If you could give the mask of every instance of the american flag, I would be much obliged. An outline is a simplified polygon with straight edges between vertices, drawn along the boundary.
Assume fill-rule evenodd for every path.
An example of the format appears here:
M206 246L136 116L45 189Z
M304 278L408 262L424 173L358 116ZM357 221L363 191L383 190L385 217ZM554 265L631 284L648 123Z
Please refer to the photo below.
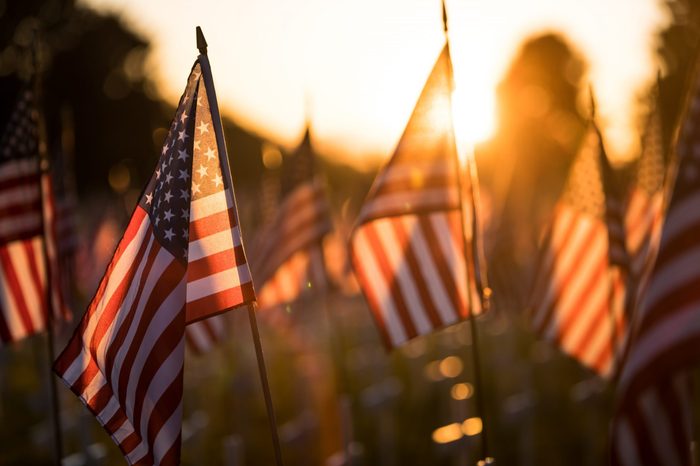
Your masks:
M387 347L393 348L415 337L455 323L462 319L482 312L481 292L475 279L472 230L473 212L467 208L467 225L462 225L459 175L460 171L451 112L452 70L449 48L445 45L424 87L392 158L377 176L362 208L350 242L352 263L360 285ZM463 193L470 194L472 190L467 186ZM464 251L465 234L468 246Z
M627 235L627 247L630 259L629 269L630 277L630 286L628 304L628 314L631 314L642 288L646 282L658 249L663 219L664 183L666 170L663 146L661 122L658 108L651 112L648 118L642 142L642 152L639 159L634 182L628 198L625 219Z
M206 56L201 55L193 67L154 173L146 186L97 292L70 341L55 363L54 370L97 418L119 447L130 464L179 464L185 336L185 325L255 300L255 296L241 241L233 190L220 121L215 117L216 99Z
M607 208L604 170L608 168L599 131L591 122L572 166L564 193L555 208L552 220L542 246L531 297L531 307L533 326L539 335L561 347L564 351L601 375L610 375L623 337L624 324L623 313L624 286L621 276L614 273L611 238L613 234L608 227L610 218L606 213Z
M324 186L314 171L314 158L310 138L310 132L307 127L302 143L292 155L285 158L282 169L280 194L281 201L276 213L264 227L256 244L253 267L255 281L260 285L258 298L261 308L268 308L294 301L306 292L323 290L327 283L324 262L322 245L323 239L331 230L332 226Z
M188 348L196 355L203 355L215 349L226 337L228 333L228 324L227 314L221 314L189 324L186 328L185 336Z
M612 463L618 465L649 465L653 464L690 465L690 425L691 401L687 386L688 374L700 361L700 203L700 80L697 76L677 147L678 170L662 230L658 254L633 321L617 389L617 405L612 427Z
M51 181L48 175L42 175L39 152L39 121L33 93L25 89L20 92L9 120L0 140L0 343L4 344L16 341L45 329L48 313L46 298L47 277L44 254L44 242L51 267L49 271L52 277L57 277L56 248L53 234L55 209L52 194ZM65 311L58 286L52 286L51 306L55 316L63 316ZM44 236L44 221L48 235ZM42 196L45 200L42 206Z

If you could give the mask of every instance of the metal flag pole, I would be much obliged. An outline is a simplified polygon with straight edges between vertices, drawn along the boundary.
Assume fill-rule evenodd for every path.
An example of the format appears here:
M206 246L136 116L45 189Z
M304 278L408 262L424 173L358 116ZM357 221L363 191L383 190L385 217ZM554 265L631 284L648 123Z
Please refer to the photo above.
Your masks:
M474 310L474 302L471 290L471 282L476 277L470 277L469 256L468 252L470 245L467 240L466 221L464 209L461 165L457 156L455 158L457 173L457 184L459 196L459 209L462 234L461 233L463 251L465 262L465 279L467 299L469 310L469 331L472 343L471 355L474 371L475 398L477 414L482 423L481 438L481 458L478 465L495 464L493 459L488 453L487 426L483 392L483 385L481 373L481 358L479 352L478 332ZM443 26L446 44L449 53L448 19L445 2L442 0L442 12ZM455 135L451 96L454 86L454 76L450 59L450 111L453 133ZM468 174L471 180L471 164L467 163ZM471 220L475 222L475 212L472 212Z
M196 31L197 47L200 53L199 60L201 66L204 83L208 96L216 138L223 174L227 179L233 196L233 183L231 177L231 173L228 163L228 157L223 132L222 124L207 52L207 43L201 29L198 25ZM264 356L260 339L255 310L255 304L249 304L248 313L254 344L259 372L261 381L272 440L276 466L283 466L277 423L271 396Z
M45 214L47 202L51 202L50 196L47 200L45 189L51 189L51 183L45 183L45 177L50 177L48 152L43 114L40 101L41 89L39 54L38 30L35 30L32 47L33 79L34 92L36 103L38 134L38 146L40 169L40 199L43 236L42 241L42 254L46 276L44 299L46 303L46 313L47 347L50 391L55 449L55 464L60 466L63 458L63 447L60 410L59 399L55 377L52 368L55 359L54 340L54 309L52 297L53 281L50 258L47 247L47 242L51 232L48 223L51 219L47 219Z

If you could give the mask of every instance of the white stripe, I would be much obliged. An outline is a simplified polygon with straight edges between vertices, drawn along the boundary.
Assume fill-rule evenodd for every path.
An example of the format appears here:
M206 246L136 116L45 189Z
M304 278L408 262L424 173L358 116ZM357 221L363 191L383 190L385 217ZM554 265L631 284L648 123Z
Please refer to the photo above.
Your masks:
M119 446L127 437L128 437L134 433L134 429L130 421L127 418L122 425L117 429L116 429L112 435L113 438Z
M224 270L220 272L212 274L200 279L187 283L187 302L189 303L201 298L215 294L219 292L238 287L243 283L247 283L251 281L250 273L246 264Z
M440 278L437 266L435 262L438 258L433 256L427 243L420 225L414 216L404 216L397 219L402 222L410 240L411 247L414 252L421 267L422 278L426 282L429 292L444 325L449 325L459 320L459 311L454 306L445 288L445 284Z
M440 160L431 162L412 160L409 164L394 163L381 173L377 178L375 185L380 186L396 182L419 180L429 177L436 177L445 176L450 178L450 180L454 180L454 168L452 164L444 160Z
M44 280L34 284L30 271L30 264L25 247L25 241L16 241L7 245L7 250L15 269L20 292L24 299L32 325L35 329L39 330L45 328L45 317L42 312L42 305L45 294L44 290L45 286ZM41 238L33 238L29 244L35 254L34 259L35 265L39 272L40 280L43 274L43 258L40 251L41 247ZM39 255L36 254L39 248Z
M156 464L160 463L163 457L177 440L178 440L182 424L182 400L179 406L176 410L174 410L171 416L161 428L156 437L153 443L154 459L156 460Z
M4 266L0 266L0 305L0 309L3 313L4 319L10 333L12 340L15 341L25 337L27 333L19 316L19 311L17 303L8 283L6 280L6 270ZM14 262L9 265L14 268Z
M677 236L683 234L690 228L700 221L700 189L686 198L669 210L664 226L661 247L662 251L669 244L675 241Z
M219 232L194 241L189 241L188 254L188 261L191 262L210 256L223 251L230 250L241 244L239 226Z
M428 318L428 311L424 308L422 300L417 290L416 281L422 278L414 276L409 264L403 251L393 226L395 219L379 219L373 222L377 232L377 238L385 253L390 265L392 274L401 290L407 310L418 334L423 335L428 333L434 329Z
M383 322L392 345L396 346L407 340L407 335L399 316L394 300L376 259L376 254L383 254L383 251L375 251L366 237L366 228L373 228L373 222L358 229L352 238L353 252L355 256L354 265L361 269L362 273L357 275L359 280L360 275L366 276L367 282L362 284L368 294L373 295L378 306L375 310Z
M467 279L466 263L464 259L464 254L461 250L461 241L453 236L449 223L449 216L460 217L458 212L450 213L435 213L428 216L429 222L437 238L437 243L442 252L443 258L447 261L447 265L452 275L461 306L465 308L468 308L467 292L465 286ZM475 309L469 309L469 313L475 315L481 312L481 308L479 300L471 300Z
M117 411L121 408L118 401L113 394L105 406L99 414L99 418L103 421L100 422L104 425L117 413ZM99 375L102 376L101 372Z
M229 209L230 208L234 207L233 198L229 189L225 189L205 197L198 199L192 201L190 205L190 220L191 222Z

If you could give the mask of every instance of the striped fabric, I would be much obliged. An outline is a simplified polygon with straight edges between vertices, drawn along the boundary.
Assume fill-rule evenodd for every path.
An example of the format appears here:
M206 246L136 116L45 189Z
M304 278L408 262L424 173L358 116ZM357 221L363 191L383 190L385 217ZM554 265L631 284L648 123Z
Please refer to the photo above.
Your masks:
M185 334L186 324L252 301L254 296L238 229L233 191L220 122L213 120L210 105L216 105L211 78L206 57L201 55L193 68L154 174L145 189L94 298L70 341L55 363L54 370L93 413L122 451L129 464L179 464Z
M310 132L307 127L303 141L293 154L285 158L281 176L281 202L273 217L263 228L256 243L253 267L255 280L259 285L258 299L261 308L268 308L294 301L306 292L324 290L327 282L324 263L322 245L323 238L331 231L330 213L324 187L314 172L314 156L310 140Z
M559 346L562 350L599 374L609 376L613 368L616 355L624 337L624 320L623 311L624 289L622 277L611 268L610 234L606 221L606 200L602 168L604 154L599 132L591 124L572 167L562 198L556 206L550 226L542 247L531 297L531 315L534 328L537 334Z
M50 178L40 175L38 137L38 116L32 92L25 90L20 93L14 110L0 140L0 343L5 344L17 341L45 329L48 312L46 297L47 280L44 253L43 218L46 222L48 235L46 247L51 266L51 276L58 277L54 236L54 207ZM64 314L65 309L61 298L60 287L54 285L51 296L52 308L57 316ZM42 205L42 188L46 202Z
M658 254L634 319L617 390L617 407L612 426L612 463L616 465L649 465L653 464L686 465L691 464L689 451L691 438L689 426L690 400L684 381L700 360L700 154L697 149L700 144L700 80L696 80L677 148L678 170L662 230Z
M214 349L226 338L228 331L228 327L227 314L220 314L207 319L202 320L189 324L186 328L185 336L188 348L196 355L203 355Z
M452 70L449 49L446 45L432 70L393 156L377 176L359 215L358 223L351 236L350 248L353 267L387 348L393 348L415 337L455 323L482 311L481 292L475 279L475 268L472 245L472 228L461 224L459 181L459 164L456 150L451 108ZM473 212L468 209L468 223L472 224ZM467 235L468 250L464 251L464 235ZM467 297L467 282L471 298ZM471 201L465 201L465 205L472 206Z

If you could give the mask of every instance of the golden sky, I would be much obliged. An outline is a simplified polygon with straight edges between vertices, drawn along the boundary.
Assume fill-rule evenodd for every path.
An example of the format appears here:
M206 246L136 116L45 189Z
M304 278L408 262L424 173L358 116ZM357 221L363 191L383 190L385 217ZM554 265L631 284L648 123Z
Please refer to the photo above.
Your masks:
M223 109L246 128L289 148L302 138L306 102L310 102L314 144L324 153L347 162L389 157L444 41L439 0L120 0L81 0L99 10L120 13L130 25L153 42L149 66L163 96L176 104L196 55L195 26L201 25L206 36L218 96ZM642 92L656 76L654 33L668 22L668 13L654 0L447 0L459 111L458 131L468 140L485 140L493 126L494 89L522 41L529 35L545 31L563 32L590 62L590 77L598 97L598 112L612 157L623 158L635 157L637 138L634 107Z

